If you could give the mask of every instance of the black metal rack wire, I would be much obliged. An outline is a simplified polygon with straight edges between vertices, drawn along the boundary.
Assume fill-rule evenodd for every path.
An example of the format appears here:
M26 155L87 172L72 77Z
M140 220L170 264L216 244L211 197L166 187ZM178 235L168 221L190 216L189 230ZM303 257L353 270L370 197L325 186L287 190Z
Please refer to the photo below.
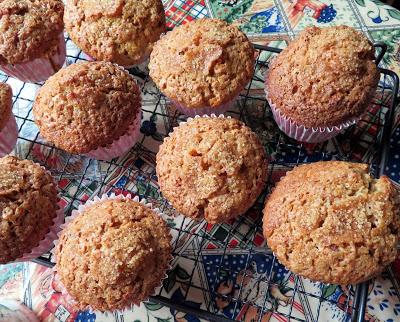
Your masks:
M151 297L151 301L168 306L175 310L185 312L213 321L231 321L239 318L238 312L255 311L254 321L262 321L267 314L293 321L305 321L305 318L295 312L294 299L308 297L315 307L311 321L318 321L322 308L330 303L340 306L346 316L354 321L363 321L368 291L368 283L348 287L346 299L341 302L326 295L321 284L319 293L311 292L304 285L308 282L293 274L288 289L292 299L281 311L272 294L277 284L276 276L281 268L275 257L263 242L255 243L256 238L262 235L261 222L264 199L274 185L275 176L301 163L334 159L370 163L373 175L378 176L383 175L388 155L388 148L399 81L396 73L381 68L381 79L377 93L368 113L359 123L334 139L320 144L304 144L290 139L277 129L263 91L263 73L268 67L268 62L280 49L255 45L258 54L254 77L240 97L235 108L225 114L242 120L258 133L270 155L268 180L265 190L249 212L231 223L211 226L204 222L196 223L183 217L179 225L172 226L171 230L176 234L173 267L184 263L188 276L179 276L175 279L183 291L181 298L172 298L168 282L164 281L163 286L158 294ZM22 157L33 159L48 168L58 182L62 195L66 201L66 216L89 198L109 192L130 193L143 197L156 205L165 213L173 215L174 211L158 192L154 165L156 152L148 148L146 141L155 131L145 132L141 140L130 151L129 156L109 161L98 161L65 153L43 141L35 128L31 112L34 96L26 94L27 87L39 87L40 84L33 85L18 83L14 96L14 110L19 130L19 144L16 152ZM134 68L129 71L140 81L143 92L152 94L153 100L144 105L143 112L146 119L158 119L164 126L157 133L157 140L161 141L179 121L185 120L159 92L152 85L145 68ZM252 269L255 258L270 263L268 268L259 274L255 285L261 286L264 290L256 301L248 298L245 283L256 278ZM83 54L75 48L67 37L69 64L86 58ZM234 252L242 254L243 264L240 270L223 261ZM201 292L208 300L198 306L186 303L192 291ZM213 276L202 283L197 283L195 275L207 266L213 269ZM46 254L36 260L37 263L51 267L50 254ZM377 64L383 56L386 48L382 44L377 44ZM196 248L187 250L183 246L192 239L196 240ZM62 183L66 180L72 181L75 189L69 190ZM210 245L217 259L211 262L206 255L210 253ZM84 193L91 184L96 187L92 196ZM215 304L219 301L224 304L229 303L230 312ZM241 237L239 244L232 243L232 237L239 233ZM229 293L218 290L222 286L231 286L233 290ZM114 181L114 174L124 175L125 181ZM38 148L42 150L42 158L38 159L33 152ZM11 78L4 76L4 82L14 82ZM61 155L56 166L54 155ZM209 231L222 231L224 234L214 234ZM236 276L236 281L232 281L230 276Z

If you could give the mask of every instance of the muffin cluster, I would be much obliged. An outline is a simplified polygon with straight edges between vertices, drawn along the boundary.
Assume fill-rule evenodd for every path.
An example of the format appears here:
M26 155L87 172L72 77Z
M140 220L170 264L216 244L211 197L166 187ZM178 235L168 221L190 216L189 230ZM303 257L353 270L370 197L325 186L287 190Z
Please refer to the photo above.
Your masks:
M94 1L58 0L0 1L0 70L25 82L45 82L37 94L33 107L33 115L42 139L56 148L72 154L81 154L101 160L123 157L139 141L142 116L141 91L134 77L124 68L140 64L149 58L149 74L158 88L181 113L193 117L181 122L163 141L156 156L156 174L161 193L180 214L194 220L206 220L209 224L228 223L246 214L251 207L263 208L263 232L269 246L281 263L294 272L315 281L340 284L359 283L377 275L396 258L400 224L399 196L388 178L375 179L369 174L368 165L337 161L327 161L298 166L284 176L272 192L264 190L268 175L268 162L274 157L267 154L257 134L243 122L224 115L245 89L253 75L256 53L246 35L235 26L218 19L199 19L166 32L164 9L161 0ZM137 197L104 195L79 206L65 224L56 224L59 213L57 189L49 171L30 161L8 156L0 159L0 263L28 260L49 250L53 241L58 238L54 252L55 268L62 290L78 308L105 311L120 310L148 299L162 283L172 259L171 234L159 211ZM310 27L301 33L271 63L265 77L266 98L279 128L290 137L301 142L321 142L333 137L356 122L365 112L374 95L379 79L379 72L374 60L374 48L365 36L350 27L340 26L324 28ZM8 85L0 84L0 158L11 152L18 135L12 111L12 90ZM64 24L69 36L90 60L61 68L65 60Z

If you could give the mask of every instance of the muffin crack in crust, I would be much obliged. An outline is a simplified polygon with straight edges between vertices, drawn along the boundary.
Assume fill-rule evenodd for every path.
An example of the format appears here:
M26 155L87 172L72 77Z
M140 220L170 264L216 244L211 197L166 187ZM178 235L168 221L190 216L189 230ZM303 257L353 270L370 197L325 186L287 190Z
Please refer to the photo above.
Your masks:
M72 40L85 52L99 60L111 61L119 64L125 66L135 65L150 54L154 43L159 39L161 33L165 32L165 18L163 6L161 0L127 0L109 1L87 0L66 0L65 20L66 28Z
M64 6L61 0L1 0L0 5L0 64L17 64L32 60L37 58L57 47L59 40L58 36L62 31L64 27L63 18Z
M343 26L336 26L326 28L308 27L295 39L272 61L266 76L266 88L269 99L284 115L307 128L333 126L339 125L362 114L374 96L380 75L374 60L374 48L365 36L351 27Z
M265 204L263 228L268 244L283 265L296 273L317 281L336 284L353 284L366 280L379 273L396 258L400 224L399 195L387 177L373 179L368 172L368 165L334 161L298 166L291 171L279 182Z
M109 200L92 205L70 223L63 231L56 249L57 271L67 291L78 302L77 306L82 310L88 306L102 311L122 309L131 304L138 304L152 294L155 288L159 286L171 259L171 237L164 221L151 210L139 203L131 200Z
M254 50L247 38L238 28L218 19L200 19L178 27L163 36L155 45L151 56L149 65L150 75L162 92L178 102L192 108L201 107L215 107L231 100L237 96L242 89L249 81L253 73L254 63Z
M57 207L57 189L50 174L49 174L39 166L28 160L20 160L14 157L5 157L0 160L0 263L6 263L15 260L36 247L45 236L53 222L56 215Z
M33 111L35 121L46 140L71 153L86 153L99 147L108 145L126 133L129 127L134 121L141 106L140 91L133 77L126 71L112 63L102 62L74 63L51 77L40 90L35 100Z
M156 170L161 191L177 210L187 216L197 219L205 218L210 223L224 222L245 212L254 202L263 189L266 179L267 165L265 152L256 135L240 121L234 119L216 118L198 118L181 125L164 141L157 156L157 163Z

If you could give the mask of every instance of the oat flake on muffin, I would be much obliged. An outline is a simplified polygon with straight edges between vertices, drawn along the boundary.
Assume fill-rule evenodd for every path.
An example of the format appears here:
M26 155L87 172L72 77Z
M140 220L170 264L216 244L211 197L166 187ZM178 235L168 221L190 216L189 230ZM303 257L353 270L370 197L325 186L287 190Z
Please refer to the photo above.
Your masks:
M156 158L156 170L161 192L170 203L180 212L184 215L196 219L205 219L211 223L225 222L239 215L243 214L252 206L263 189L267 174L267 163L265 151L255 133L239 120L226 118L196 118L175 128L171 135L166 138L161 146Z
M325 161L298 166L284 176L269 197L264 208L263 229L269 246L282 264L294 272L315 281L342 285L362 282L382 272L385 267L395 260L397 253L396 247L399 239L400 218L398 193L387 177L373 179L368 172L368 165L337 161Z

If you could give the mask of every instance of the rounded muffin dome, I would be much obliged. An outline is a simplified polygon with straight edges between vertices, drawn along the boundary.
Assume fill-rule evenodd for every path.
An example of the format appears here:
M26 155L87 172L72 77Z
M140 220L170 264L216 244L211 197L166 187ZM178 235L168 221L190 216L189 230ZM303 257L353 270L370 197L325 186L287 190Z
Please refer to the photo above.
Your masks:
M93 310L108 311L122 309L132 304L138 304L148 298L160 284L165 275L171 259L171 237L168 229L164 221L150 209L138 202L128 199L111 199L94 204L84 210L74 219L70 222L62 232L56 250L56 270L64 287L76 302L79 309L86 309L89 305Z
M315 281L343 285L360 283L378 274L396 258L400 224L399 197L389 179L385 177L373 179L368 172L368 165L337 161L325 161L298 166L284 176L269 197L264 208L263 230L269 246L280 262L293 272Z
M126 71L112 63L104 62L86 62L73 64L61 70L47 80L45 84L39 91L34 103L33 110L35 121L40 130L42 136L57 147L71 153L85 153L107 145L126 133L130 125L135 121L138 111L141 107L141 94L134 78Z
M0 264L4 264L15 260L34 249L49 231L56 216L57 208L57 189L51 176L48 172L38 165L29 160L20 160L15 157L8 156L0 159Z
M0 64L17 64L33 60L42 56L50 51L58 45L59 41L59 35L63 31L64 25L63 20L64 6L62 0L9 0L0 2L0 31L2 36L0 38Z
M165 17L163 5L160 0L121 0L109 1L87 0L75 1L77 0L66 0L65 19L66 28L72 40L86 53L98 60L110 61L123 66L128 66L135 65L141 62L150 55L153 45L159 38L161 33L165 32Z
M164 141L156 157L156 170L161 192L172 205L176 209L184 215L196 219L205 219L211 223L225 222L244 213L252 206L263 189L267 174L267 162L264 149L254 132L239 120L227 118L196 118L186 123L183 123L172 132Z
M218 19L199 19L177 27L161 37L155 45L150 58L149 69L149 74L162 92L173 100L190 108L217 107L234 99L241 92L252 77L255 63L253 47L244 33L236 27Z
M336 126L358 117L365 112L374 95L380 76L378 69L374 61L374 47L363 34L348 26L334 26L324 28L308 27L297 36L271 63L266 76L266 84L267 98L283 115L308 128L327 127Z

